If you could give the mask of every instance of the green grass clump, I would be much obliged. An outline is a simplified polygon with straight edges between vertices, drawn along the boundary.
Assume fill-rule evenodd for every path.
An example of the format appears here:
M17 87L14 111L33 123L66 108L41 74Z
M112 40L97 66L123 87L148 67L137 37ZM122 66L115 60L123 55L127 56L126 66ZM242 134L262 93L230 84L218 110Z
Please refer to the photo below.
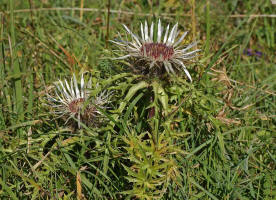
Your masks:
M33 0L27 1L1 0L0 5L0 142L0 199L215 199L262 199L267 200L276 198L275 143L276 78L275 41L275 8L269 0L223 1L206 0L196 1L110 1L111 14L106 13L108 1L97 1ZM160 18L165 23L174 24L179 21L179 31L191 30L183 44L198 40L197 48L201 49L200 56L187 65L193 79L191 84L182 72L174 76L157 77L133 74L131 70L132 64L125 61L111 59L117 56L116 47L107 41L118 37L117 31L124 35L122 23L138 34L141 20L156 21ZM52 88L54 82L87 71L92 75L93 91L106 90L111 92L110 102L107 109L97 108L105 119L101 126L92 126L86 123L79 130L72 121L66 125L64 119L53 116L45 103L47 94ZM90 9L79 12L82 6ZM106 38L107 26L109 33Z

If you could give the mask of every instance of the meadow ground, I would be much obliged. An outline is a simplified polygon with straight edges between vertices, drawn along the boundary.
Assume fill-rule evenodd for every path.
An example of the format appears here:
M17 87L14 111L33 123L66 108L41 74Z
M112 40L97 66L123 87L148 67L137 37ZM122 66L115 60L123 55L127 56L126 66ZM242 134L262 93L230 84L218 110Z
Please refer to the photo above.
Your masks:
M102 0L21 0L0 0L0 7L0 162L0 199L204 199L260 199L268 200L276 199L276 174L275 170L276 154L275 138L276 128L276 66L275 21L276 7L268 0L220 0L160 0L156 1L144 0ZM126 31L121 24L127 25L135 34L140 32L140 22L157 22L159 18L163 25L179 23L180 34L189 29L188 35L180 45L184 46L194 41L199 41L195 48L201 49L198 56L188 61L186 65L194 82L191 82L181 70L174 75L162 71L147 75L147 66L133 59L113 60L123 54L118 50L118 46L108 40L120 41L120 33L125 40ZM66 124L66 116L59 118L52 113L57 109L48 103L47 94L54 95L55 81L69 79L75 74L80 84L79 75L85 71L85 81L92 76L91 98L79 101L71 106L78 107L81 102L85 111L97 110L97 117L91 115L89 120L78 123L78 116L74 116ZM106 107L92 100L105 90L109 94ZM89 116L89 112L81 114L82 119ZM138 65L144 73L136 72Z

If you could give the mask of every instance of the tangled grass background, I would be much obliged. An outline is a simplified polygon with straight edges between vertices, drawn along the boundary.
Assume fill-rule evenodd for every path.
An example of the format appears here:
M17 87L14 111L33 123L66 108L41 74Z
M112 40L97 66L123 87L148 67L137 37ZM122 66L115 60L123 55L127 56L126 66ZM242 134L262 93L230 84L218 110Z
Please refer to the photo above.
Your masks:
M269 0L224 1L206 0L202 1L188 0L149 1L145 0L127 1L96 1L32 0L26 1L2 0L0 4L1 17L0 39L1 43L0 70L0 199L7 199L216 199L276 199L275 144L275 89L276 85L275 34L275 8ZM159 18L163 25L162 38L158 26ZM149 25L153 22L155 27L145 26L145 19ZM178 31L173 26L178 22ZM171 28L166 32L168 23Z

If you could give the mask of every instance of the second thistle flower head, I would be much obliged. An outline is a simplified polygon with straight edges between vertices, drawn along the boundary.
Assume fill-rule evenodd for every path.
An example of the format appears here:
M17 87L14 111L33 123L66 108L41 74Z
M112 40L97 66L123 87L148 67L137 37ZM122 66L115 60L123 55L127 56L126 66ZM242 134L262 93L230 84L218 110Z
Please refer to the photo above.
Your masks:
M188 32L184 32L179 38L178 24L177 22L170 31L170 25L167 25L166 30L161 24L161 20L159 19L157 27L157 34L154 33L154 24L152 21L151 27L148 26L147 21L143 24L141 22L141 35L140 37L136 35L125 25L123 25L127 32L131 37L131 41L124 41L119 33L120 41L111 41L119 46L119 47L126 55L122 56L116 59L123 59L131 57L146 61L149 65L149 69L156 67L164 67L168 73L175 73L175 69L182 68L187 76L192 82L192 79L184 63L185 61L190 59L196 56L199 49L191 51L188 51L197 44L195 42L190 44L184 47L179 46L184 39ZM158 35L156 39L154 39L154 35Z
M55 85L54 95L47 94L48 98L49 106L53 109L53 113L59 117L66 117L66 123L73 117L77 118L78 122L78 126L80 129L80 122L84 123L95 122L95 119L100 113L97 108L98 107L102 109L106 108L105 104L109 103L108 99L109 95L105 90L97 96L92 96L91 93L92 86L91 81L91 77L87 83L84 78L84 74L81 74L80 84L78 84L75 74L72 78L70 82L65 79L64 81L59 80Z

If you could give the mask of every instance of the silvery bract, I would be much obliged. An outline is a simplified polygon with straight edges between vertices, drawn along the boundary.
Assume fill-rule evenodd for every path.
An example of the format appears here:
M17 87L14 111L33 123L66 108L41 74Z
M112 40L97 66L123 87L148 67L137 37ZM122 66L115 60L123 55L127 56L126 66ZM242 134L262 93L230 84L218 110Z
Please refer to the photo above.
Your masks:
M177 69L182 68L190 80L193 81L185 65L184 64L185 60L188 60L196 56L199 49L191 51L188 51L198 43L194 42L184 47L180 46L181 43L187 34L189 32L184 32L182 36L179 37L178 24L177 22L170 31L170 25L168 25L166 29L163 28L159 19L157 30L157 37L158 38L154 39L154 23L149 27L146 20L143 26L141 22L141 37L136 35L125 25L123 25L127 32L127 34L131 36L131 41L123 40L119 33L119 41L111 41L119 46L119 47L126 55L122 56L116 59L123 59L131 57L144 60L148 62L150 69L158 66L163 65L168 73L175 73L175 67Z
M93 119L97 114L101 114L96 107L97 106L103 109L106 107L104 106L108 101L109 94L105 91L101 93L97 96L91 97L91 90L92 89L91 82L91 77L87 83L86 83L84 79L84 74L81 74L80 84L79 85L74 74L70 82L65 79L64 81L59 80L55 85L55 95L47 95L49 104L53 111L52 112L59 117L63 117L63 116L67 118L66 123L73 117L77 118L78 122L78 126L80 129L80 122L86 121L93 121Z

